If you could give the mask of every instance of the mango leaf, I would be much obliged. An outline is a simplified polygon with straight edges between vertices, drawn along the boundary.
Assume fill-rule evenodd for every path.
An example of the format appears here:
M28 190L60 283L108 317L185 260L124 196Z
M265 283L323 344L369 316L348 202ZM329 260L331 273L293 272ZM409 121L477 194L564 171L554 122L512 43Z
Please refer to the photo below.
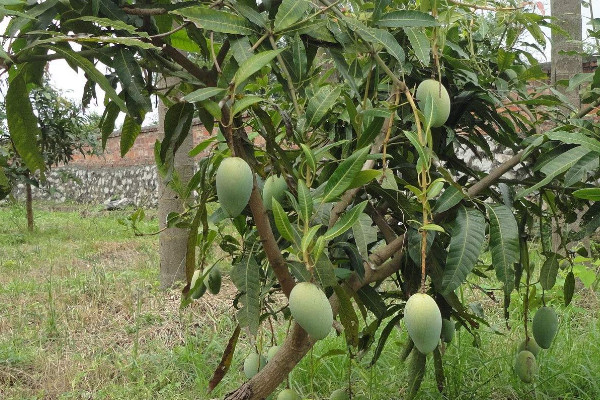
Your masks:
M127 106L121 97L119 97L117 93L108 80L101 72L97 70L92 62L76 53L57 46L47 46L48 48L64 58L69 63L79 66L85 72L87 77L97 83L111 100L118 105L121 111L128 114Z
M511 210L505 205L486 205L490 222L490 250L492 258L492 263L495 269L497 278L505 284L505 293L510 293L514 287L514 268L513 264L518 261L520 257L519 244L519 236L517 222Z
M564 179L564 183L565 187L569 187L585 179L588 174L596 171L599 167L600 162L598 153L591 152L581 158L578 162L565 173Z
M120 112L119 106L113 101L109 101L105 108L103 115L100 122L100 127L102 135L102 148L104 151L109 136L114 130L115 126L115 122Z
M324 118L327 113L336 103L341 93L341 86L331 90L331 86L322 86L317 92L309 101L306 110L306 127L315 127Z
M365 170L361 170L355 177L348 188L349 189L361 187L367 184L373 180L378 178L382 175L382 171L378 170L370 169Z
M545 256L547 257L540 271L540 279L539 277L540 284L544 290L550 290L555 285L559 267L558 259L558 255L555 253L550 253Z
M376 318L381 319L384 317L387 310L387 307L381 296L382 295L369 285L365 285L356 292L360 300L366 308L374 314Z
M133 101L146 111L150 111L152 107L149 96L145 95L146 90L144 86L145 82L140 68L132 53L121 47L119 47L114 56L112 65L120 79L121 85L125 90ZM137 121L142 123L143 119Z
M306 11L310 8L310 2L303 0L283 0L280 5L277 12L274 23L274 32L277 33L289 27L298 21L301 20Z
M253 55L244 61L239 67L234 76L233 81L236 86L238 86L252 75L271 62L277 55L281 53L285 49L278 49L276 50L272 50L266 51Z
M397 28L416 27L431 27L439 25L436 20L432 15L418 11L412 10L402 10L398 11L394 11L386 13L377 21L377 25L383 27Z
M123 125L121 129L120 144L120 149L121 157L124 157L126 153L130 150L134 143L137 137L141 131L141 125L133 118L128 115L124 119Z
M226 89L215 87L205 87L207 88L202 88L190 93L183 98L186 102L194 103L206 100L215 96L223 93Z
M594 201L600 201L600 188L584 188L573 192L573 196L577 198Z
M377 344L374 351L373 356L370 362L371 366L375 364L379 358L391 333L401 321L403 317L403 313L399 313L389 320L386 325L382 330Z
M383 173L383 177L381 181L381 187L384 189L396 191L400 190L399 189L395 177L393 170L386 168Z
M222 380L231 366L231 364L241 329L239 324L238 324L229 340L227 345L223 353L221 360L219 364L215 370L211 379L208 386L208 393L210 393Z
M361 213L358 218L358 219L352 226L352 231L355 241L357 247L364 260L368 259L368 246L373 243L377 241L377 235L378 231L376 227L374 226L370 216L364 213Z
M356 347L358 346L358 334L359 324L358 317L348 294L344 288L339 285L335 285L334 290L339 301L339 313L340 321L344 329L344 334L346 342L349 346Z
M301 242L301 250L303 253L307 251L310 248L314 238L318 231L321 227L322 226L320 223L309 228L305 235L302 237Z
M252 334L256 335L258 331L260 314L260 267L253 256L246 256L232 267L230 275L234 284L242 294L240 301L245 305L238 311L237 316L238 322L241 327L248 327Z
M314 271L317 279L323 288L331 287L337 285L337 280L334 271L334 267L328 257L325 253L321 253L317 260L315 264Z
M403 49L391 33L386 30L381 29L369 28L357 20L347 18L346 21L349 26L353 30L364 40L369 43L381 45L387 50L389 54L395 58L400 64L403 64L405 60L405 54Z
M216 10L205 7L187 7L186 9L171 11L172 14L180 15L186 20L190 21L200 28L211 31L225 33L241 35L250 35L256 32L253 27L245 18L223 11Z
M382 45L392 57L394 57L401 64L403 64L405 58L404 51L394 36L389 32L383 29L369 28L356 20L347 18L346 21L352 30L353 30L366 42L374 44Z
M444 271L441 290L443 294L451 293L462 284L475 265L477 261L485 240L486 223L483 214L475 209L468 209L461 205L458 211L457 216L451 231L451 238Z
M16 150L29 170L33 173L38 170L44 171L45 167L45 161L37 146L38 137L41 137L41 132L38 126L38 122L29 99L26 83L23 77L19 74L11 80L6 96L6 115L10 136Z
M516 194L515 198L518 199L524 197L550 182L557 176L568 170L576 164L579 160L591 151L582 146L578 146L559 155L551 160L539 170L546 175L546 177L531 187L523 189Z
M257 96L244 96L244 97L240 99L235 101L233 105L232 110L233 115L236 115L253 105L262 101L263 101L263 97Z
M575 277L573 272L569 271L565 279L563 290L564 297L564 301L565 307L569 305L573 297L575 286Z
M183 102L175 104L168 109L165 115L164 124L164 138L161 145L160 157L170 170L171 168L175 153L188 135L189 135L194 112L194 107L191 103Z
M349 211L348 211L335 223L333 227L326 231L323 236L324 240L330 240L342 234L352 227L359 218L361 214L369 201L365 200L354 207Z
M338 166L327 182L324 189L322 202L328 202L334 200L340 195L345 192L361 169L367 158L370 147L365 147L355 152Z
M301 147L306 158L306 162L307 164L310 168L313 173L316 172L317 167L316 163L316 159L315 156L310 148L304 144L300 144Z
M544 134L548 139L553 140L559 141L563 143L572 144L577 144L582 146L588 150L593 151L600 154L600 141L593 138L585 135L579 132L554 131Z
M310 219L312 215L313 209L313 200L309 189L301 178L300 180L299 178L297 186L298 195L299 215L302 220L307 223Z
M276 227L283 238L295 244L296 248L300 248L300 243L301 241L298 234L293 228L289 220L287 215L278 201L273 197L272 202L273 213Z
M403 28L406 34L416 56L423 64L423 65L428 66L430 62L430 55L431 47L430 42L426 35L422 31L412 28Z

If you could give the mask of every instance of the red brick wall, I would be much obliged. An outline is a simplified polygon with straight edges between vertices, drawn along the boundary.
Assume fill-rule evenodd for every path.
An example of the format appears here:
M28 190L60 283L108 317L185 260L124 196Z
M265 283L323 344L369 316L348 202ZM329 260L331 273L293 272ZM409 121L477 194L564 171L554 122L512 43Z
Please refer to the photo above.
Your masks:
M97 167L114 167L144 165L154 165L154 145L158 137L158 126L150 126L142 129L133 146L124 157L121 157L120 150L120 144L121 136L118 130L108 138L105 150L100 156L83 156L78 153L69 164L72 166ZM192 131L195 145L208 138L209 134L201 123L195 121L192 127Z

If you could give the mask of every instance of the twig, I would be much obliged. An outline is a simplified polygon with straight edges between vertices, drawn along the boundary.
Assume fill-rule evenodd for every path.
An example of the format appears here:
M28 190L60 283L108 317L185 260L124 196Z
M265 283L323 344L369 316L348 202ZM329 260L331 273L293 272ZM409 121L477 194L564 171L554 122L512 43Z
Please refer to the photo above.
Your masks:
M285 65L284 61L280 54L276 55L279 65L279 66L286 79L287 84L290 91L290 96L291 96L295 111L298 117L300 117L302 113L298 103L297 98L296 92L293 84L291 76ZM269 40L273 49L273 50L277 50L277 46L272 34L269 35Z
M531 3L529 2L522 3L522 5L518 7L495 7L472 4L463 3L456 0L447 0L448 3L463 7L480 10L495 11L514 11L522 9Z

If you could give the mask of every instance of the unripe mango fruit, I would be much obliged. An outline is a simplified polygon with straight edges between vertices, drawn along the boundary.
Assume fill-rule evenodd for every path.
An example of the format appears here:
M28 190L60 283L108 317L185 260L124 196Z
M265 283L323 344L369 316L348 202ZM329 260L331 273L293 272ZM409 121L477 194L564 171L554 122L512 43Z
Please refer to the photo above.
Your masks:
M216 173L216 185L218 201L228 216L232 218L236 217L241 213L248 203L252 191L253 183L253 174L248 164L242 159L238 157L231 157L223 159Z
M271 361L271 360L275 355L279 349L279 346L273 346L268 350L267 355L267 362Z
M294 390L290 389L284 389L284 390L280 392L277 398L277 400L301 400L301 398Z
M539 353L541 349L533 337L530 337L529 340L526 339L521 342L518 348L517 352L520 352L526 350L532 353L536 358Z
M344 389L338 389L333 392L332 393L329 400L349 400L350 398L348 392Z
M265 183L263 189L263 203L266 210L272 210L272 200L276 199L279 204L284 200L285 196L285 191L288 189L287 184L284 178L280 176L273 176L268 177Z
M220 270L217 266L214 266L210 272L207 279L206 285L211 293L215 295L219 293L221 288L222 278Z
M433 298L426 294L422 293L416 293L409 298L405 306L404 313L404 320L410 337L419 351L424 354L432 352L437 346L440 339L442 327L442 319L440 310Z
M525 350L518 353L515 362L515 371L521 380L526 383L531 383L537 373L538 369L535 357L531 352Z
M318 340L326 337L329 333L332 327L333 319L333 314L331 306L324 292L314 284L307 282L302 282L295 285L290 294L289 299L289 306L291 314L297 323L313 338Z
M440 127L446 122L450 114L450 97L445 87L439 82L433 79L429 79L423 81L418 85L415 96L419 102L419 108L424 112L427 96L430 95L432 99L433 114L431 123L431 127Z
M452 340L454 336L455 332L455 324L451 321L448 319L443 319L442 322L442 326L441 339L446 343L450 343Z
M533 319L532 327L533 335L538 345L543 349L548 349L550 346L558 330L558 318L556 312L550 307L545 307L545 306L538 309Z
M250 379L255 375L265 366L267 362L264 356L260 355L256 353L250 353L244 362L244 366L243 367L245 376Z

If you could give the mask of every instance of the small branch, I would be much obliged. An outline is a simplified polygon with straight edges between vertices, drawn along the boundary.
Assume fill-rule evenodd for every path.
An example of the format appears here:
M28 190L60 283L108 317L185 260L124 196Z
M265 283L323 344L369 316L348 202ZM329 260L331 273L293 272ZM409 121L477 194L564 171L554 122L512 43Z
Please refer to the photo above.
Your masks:
M483 178L470 187L467 191L467 195L470 197L474 197L484 190L490 187L493 183L510 170L515 166L521 162L523 152L521 151L490 172L487 176Z
M210 45L211 55L213 59L214 64L213 69L215 69L218 74L222 73L216 54L214 50L214 34L211 30L210 37Z
M168 14L169 11L165 8L160 7L154 8L139 8L128 6L122 8L122 11L129 15L142 16L154 16Z
M149 38L154 39L160 38L167 37L173 34L186 27L191 22L185 22L177 27L170 31L159 34L149 36ZM131 39L140 39L137 37L131 37Z
M474 9L479 10L494 11L498 12L499 11L514 11L522 9L531 3L529 2L522 3L522 5L518 7L502 7L500 8L488 6L484 6L473 4L468 4L464 3L454 0L447 0L448 3L462 7Z

